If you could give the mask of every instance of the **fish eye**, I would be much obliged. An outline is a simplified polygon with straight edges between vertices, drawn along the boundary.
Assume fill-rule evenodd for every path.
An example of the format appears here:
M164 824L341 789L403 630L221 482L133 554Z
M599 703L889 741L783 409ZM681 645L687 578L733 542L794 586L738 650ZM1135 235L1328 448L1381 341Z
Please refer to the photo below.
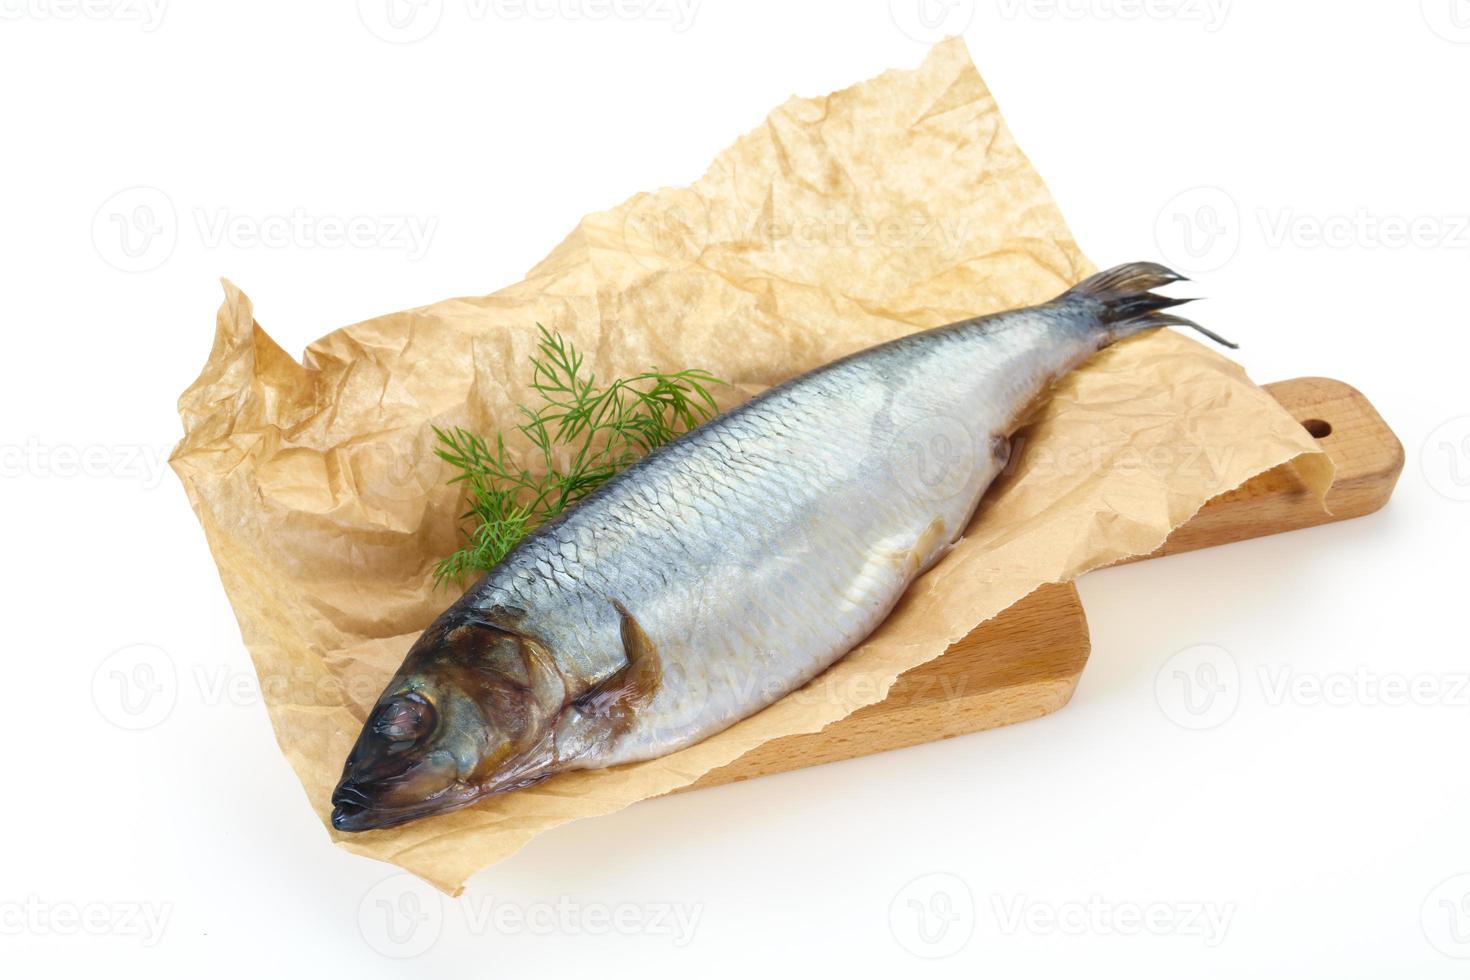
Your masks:
M418 692L411 692L392 699L382 704L375 713L371 723L373 731L387 740L396 742L414 740L428 734L433 727L435 719L434 707Z

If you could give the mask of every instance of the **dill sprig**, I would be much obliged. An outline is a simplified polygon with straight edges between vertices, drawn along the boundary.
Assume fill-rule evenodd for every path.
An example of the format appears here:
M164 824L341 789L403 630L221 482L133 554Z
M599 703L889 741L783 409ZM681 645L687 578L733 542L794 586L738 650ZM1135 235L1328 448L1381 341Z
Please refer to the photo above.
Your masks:
M538 324L540 336L532 364L531 386L543 403L534 408L520 405L517 430L530 442L533 466L522 465L509 452L502 434L497 433L492 443L465 428L433 429L441 444L435 453L460 472L448 482L464 484L469 509L461 517L466 544L434 566L436 584L459 583L494 566L531 530L565 510L640 457L711 417L718 406L706 387L725 383L699 368L670 373L654 369L598 387L592 372L583 373L584 359L572 344Z

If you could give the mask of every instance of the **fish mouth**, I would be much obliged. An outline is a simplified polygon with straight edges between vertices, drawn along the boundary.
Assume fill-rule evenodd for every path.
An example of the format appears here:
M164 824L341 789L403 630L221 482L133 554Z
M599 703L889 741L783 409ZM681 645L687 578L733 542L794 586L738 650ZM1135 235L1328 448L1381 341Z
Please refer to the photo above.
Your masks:
M338 830L351 832L372 829L386 825L378 822L381 818L383 811L379 808L374 807L371 801L360 789L349 783L343 783L337 788L332 797L333 809L331 819L333 827Z
M331 822L334 829L345 832L359 832L393 827L422 817L450 812L475 803L484 794L470 787L453 787L436 796L418 803L397 806L376 804L358 787L350 783L344 783L338 786L332 797L333 808Z
M519 771L496 783L478 787L458 782L427 800L396 806L376 803L353 782L343 782L336 788L331 800L333 807L331 822L335 830L346 832L359 832L393 827L423 817L444 814L462 809L490 797L536 785L553 775L550 771Z
M388 826L377 822L372 809L359 804L347 802L335 802L331 817L332 826L339 831L356 832Z

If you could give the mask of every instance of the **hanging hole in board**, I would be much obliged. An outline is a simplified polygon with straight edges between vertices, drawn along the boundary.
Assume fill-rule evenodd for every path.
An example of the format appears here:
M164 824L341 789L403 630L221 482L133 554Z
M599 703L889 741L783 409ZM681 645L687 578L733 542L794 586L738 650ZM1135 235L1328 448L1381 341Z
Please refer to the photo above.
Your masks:
M1324 420L1315 418L1302 421L1302 425L1310 435L1317 439L1321 439L1330 435L1333 430L1331 424Z

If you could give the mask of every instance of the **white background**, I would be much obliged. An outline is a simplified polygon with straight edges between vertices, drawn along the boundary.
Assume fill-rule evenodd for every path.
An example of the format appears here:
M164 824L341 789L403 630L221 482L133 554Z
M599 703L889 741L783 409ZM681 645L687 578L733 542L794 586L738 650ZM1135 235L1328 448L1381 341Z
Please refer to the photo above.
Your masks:
M913 3L633 2L600 20L568 1L525 8L430 0L406 31L438 26L414 44L387 43L383 1L169 3L0 0L0 243L5 647L0 969L7 974L390 976L398 953L443 977L573 972L640 977L818 972L979 977L1126 976L1460 977L1470 964L1469 802L1465 555L1470 529L1468 334L1470 5L1463 0L1329 2L1064 0L932 1L930 34ZM1258 381L1326 374L1363 389L1403 438L1409 461L1389 509L1363 520L1095 574L1081 582L1095 649L1073 703L1055 716L1003 730L661 801L554 831L474 881L458 904L415 892L389 868L333 848L276 747L203 537L164 458L180 431L173 402L205 361L224 275L250 292L263 325L290 351L357 319L454 295L485 293L518 279L585 214L657 185L682 185L789 94L817 95L919 60L944 29L958 30L1088 255L1101 264L1158 256L1197 270L1201 319L1244 344L1239 356ZM208 231L224 215L247 229L299 211L315 219L406 215L433 225L426 249L215 239ZM177 671L166 714L142 732L121 728L109 670L161 662ZM1190 716L1174 683L1209 666L1234 713ZM596 936L570 913L624 915L624 928ZM1383 696L1395 680L1419 682L1418 704ZM1418 218L1418 241L1403 243L1393 231Z

